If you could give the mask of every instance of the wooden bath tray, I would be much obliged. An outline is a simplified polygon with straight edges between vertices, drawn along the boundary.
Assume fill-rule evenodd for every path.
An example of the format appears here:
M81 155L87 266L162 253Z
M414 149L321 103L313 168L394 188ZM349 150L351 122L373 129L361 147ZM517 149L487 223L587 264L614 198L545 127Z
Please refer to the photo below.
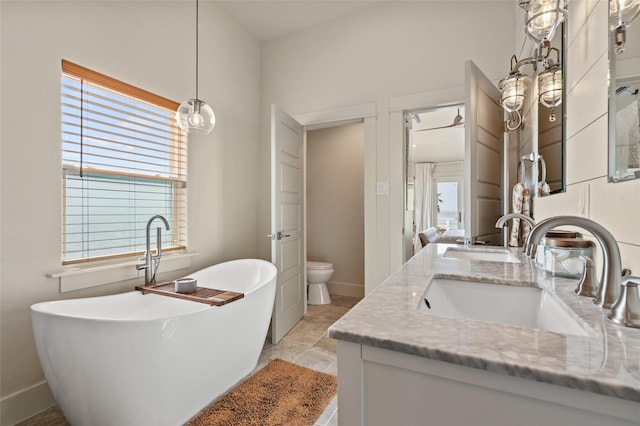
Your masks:
M195 293L177 293L175 290L175 286L174 282L171 282L154 285L146 286L136 286L135 289L145 294L151 293L163 295L176 298L208 304L214 306L220 306L240 299L244 297L243 293L232 292L201 287L197 287Z

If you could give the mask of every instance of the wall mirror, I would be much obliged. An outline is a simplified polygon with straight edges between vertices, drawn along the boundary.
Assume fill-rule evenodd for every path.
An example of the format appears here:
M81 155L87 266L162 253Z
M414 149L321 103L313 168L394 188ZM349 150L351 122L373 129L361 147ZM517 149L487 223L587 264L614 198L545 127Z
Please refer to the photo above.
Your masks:
M405 114L405 244L404 251L406 260L421 248L420 242L414 238L414 234L431 228L435 233L424 235L424 244L438 240L454 243L460 239L464 239L464 220L465 214L464 191L465 132L464 123L465 109L463 103L409 112Z
M627 15L621 18L626 22L624 33L617 29L620 24L620 17L617 12L618 1L610 0L609 33L609 67L610 71L609 92L609 182L619 182L640 178L640 103L639 99L640 85L640 27L637 17L640 12L640 4L636 2L635 9L627 11Z
M566 84L563 84L562 93L562 101L557 107L553 108L546 105L542 102L537 102L538 113L537 140L537 150L542 160L539 165L539 183L548 185L538 191L539 196L543 196L563 192L565 188L565 145L566 89ZM566 57L564 48L566 35L566 24L562 25L551 41L551 47L558 49L560 62L563 76L566 76Z
M522 119L517 112L507 112L507 122L509 131L509 149L516 152L516 159L510 158L509 185L521 184L538 198L565 191L566 89L565 79L566 71L566 41L567 25L565 21L555 32L549 44L539 45L531 44L531 56L527 58L517 58L515 70L520 70L525 77L529 79L524 98L521 102ZM506 110L511 104L505 101L507 91L503 91L503 104ZM509 76L514 74L514 55ZM556 83L560 83L561 90L558 92ZM504 87L504 79L500 84Z

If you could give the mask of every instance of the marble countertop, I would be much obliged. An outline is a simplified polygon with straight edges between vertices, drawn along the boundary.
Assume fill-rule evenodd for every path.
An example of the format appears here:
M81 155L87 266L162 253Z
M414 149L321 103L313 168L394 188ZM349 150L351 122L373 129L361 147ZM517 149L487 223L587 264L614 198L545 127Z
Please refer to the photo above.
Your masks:
M578 296L573 292L579 280L547 276L545 272L538 269L516 249L510 250L520 258L521 263L506 263L443 258L443 252L452 245L429 244L328 329L329 337L336 339L395 351L499 373L640 402L640 329L623 327L610 322L604 316L608 311L595 306L590 298ZM590 336L565 335L552 332L442 316L417 311L428 284L434 278L461 278L516 285L532 285L546 289L562 302L564 308L584 326Z

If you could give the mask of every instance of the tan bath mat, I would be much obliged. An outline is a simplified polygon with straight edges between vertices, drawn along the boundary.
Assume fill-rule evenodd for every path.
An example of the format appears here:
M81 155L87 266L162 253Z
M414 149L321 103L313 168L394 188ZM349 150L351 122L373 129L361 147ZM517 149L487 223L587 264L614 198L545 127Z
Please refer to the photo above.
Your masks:
M189 422L188 426L221 425L254 425L258 426L283 425L312 425L322 413L335 394L337 387L337 380L335 376L319 372L276 358L259 371L210 405Z

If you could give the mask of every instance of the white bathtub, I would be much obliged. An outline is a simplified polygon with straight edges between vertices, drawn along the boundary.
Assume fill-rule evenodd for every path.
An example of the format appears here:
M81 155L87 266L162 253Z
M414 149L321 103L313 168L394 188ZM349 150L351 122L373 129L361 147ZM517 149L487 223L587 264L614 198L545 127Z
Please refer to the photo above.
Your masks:
M143 295L137 291L109 296L39 303L31 306L34 334L39 357L48 383L57 403L72 425L136 425L181 425L246 376L256 367L266 336L274 301L277 269L270 262L252 259L243 259L215 265L188 275L198 280L198 286L245 293L243 299L219 307L153 294Z

